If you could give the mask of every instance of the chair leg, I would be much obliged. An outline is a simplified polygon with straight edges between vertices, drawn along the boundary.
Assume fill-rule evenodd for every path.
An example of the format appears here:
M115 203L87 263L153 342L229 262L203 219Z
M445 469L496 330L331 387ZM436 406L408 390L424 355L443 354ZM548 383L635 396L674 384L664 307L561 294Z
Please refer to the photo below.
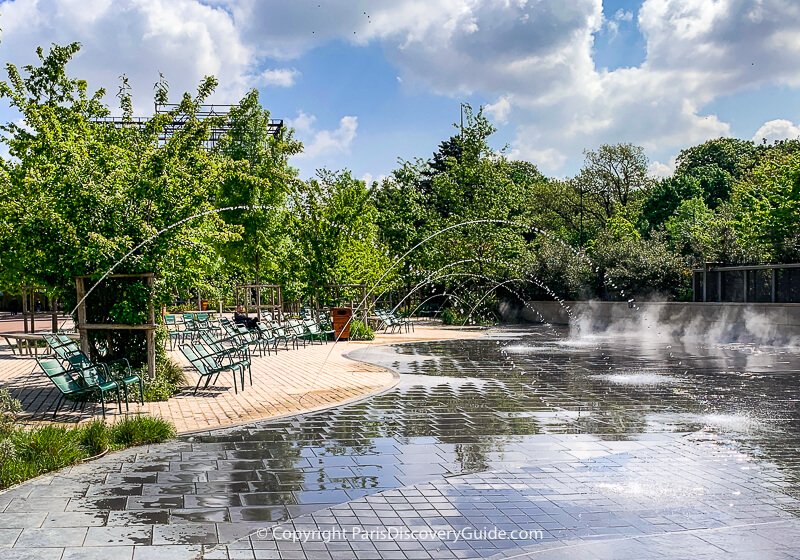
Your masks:
M196 387L193 394L197 395L196 394L199 388L200 384L203 379L202 375L198 380ZM206 385L207 387L207 382Z
M64 399L64 395L61 395L58 400L56 404L55 410L53 414L53 419L55 419L59 409Z
M143 390L143 381L139 378L138 385L139 383L139 388L140 402L142 406L144 405Z
M104 395L102 391L100 391L101 409L103 420L106 418L105 405Z
M124 392L124 398L126 406L126 412L130 411L129 410L128 384L124 383L123 382ZM121 411L121 403L120 405L120 413ZM119 388L118 391L119 393Z

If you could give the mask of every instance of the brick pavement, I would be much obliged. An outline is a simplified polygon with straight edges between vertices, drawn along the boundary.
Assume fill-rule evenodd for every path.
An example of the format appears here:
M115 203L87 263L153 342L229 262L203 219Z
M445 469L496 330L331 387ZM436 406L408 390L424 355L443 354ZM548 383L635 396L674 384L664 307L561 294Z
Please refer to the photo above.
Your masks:
M397 377L385 368L349 359L346 355L356 349L363 351L389 343L475 337L482 335L482 330L447 328L429 325L418 325L413 333L378 334L373 342L345 342L308 345L295 350L282 350L270 356L254 356L252 369L253 383L237 394L232 389L230 376L221 375L215 386L191 394L197 377L179 351L171 352L172 357L184 366L191 387L167 402L130 403L130 414L146 414L163 418L172 422L180 433L213 427L227 426L256 419L263 419L330 407L385 390L395 383ZM53 406L58 396L56 390L43 375L32 357L13 355L8 347L0 345L0 387L8 388L14 396L22 401L24 410L20 422L50 422ZM84 422L100 415L99 407L89 404L84 412L72 412L66 404L59 413L56 421L68 423ZM107 406L109 422L119 415L116 406Z

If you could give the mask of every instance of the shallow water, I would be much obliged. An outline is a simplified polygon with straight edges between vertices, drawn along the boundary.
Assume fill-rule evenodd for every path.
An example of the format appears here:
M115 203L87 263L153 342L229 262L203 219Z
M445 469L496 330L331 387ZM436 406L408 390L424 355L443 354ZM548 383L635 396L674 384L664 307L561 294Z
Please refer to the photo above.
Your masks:
M46 499L55 512L94 512L108 531L126 531L131 523L154 544L237 543L236 548L281 550L281 543L258 532L273 526L384 526L525 527L543 530L543 538L473 542L456 554L444 553L460 543L439 541L430 555L420 556L419 542L393 543L408 558L496 558L499 550L543 552L542 545L564 548L551 558L600 557L651 558L655 541L667 557L729 558L728 551L751 546L752 557L797 557L800 534L799 402L798 357L794 350L740 345L693 347L613 336L570 341L546 328L493 330L486 338L359 349L352 356L390 367L402 373L398 387L360 402L320 412L184 436L163 444L127 450L71 469L43 492L68 498ZM27 504L30 483L5 495L8 511L41 511L40 497ZM340 547L321 557L318 541L286 552L290 558L362 557L355 553L342 557ZM51 546L34 531L29 539L21 538L15 546Z
M455 474L480 471L504 464L497 456L528 436L547 434L590 435L601 440L632 441L651 438L653 434L695 432L722 445L732 446L753 457L772 461L786 473L792 489L798 479L798 408L800 385L797 381L798 356L783 349L737 346L693 348L618 337L594 337L584 340L570 340L554 334L551 329L533 327L525 330L497 330L480 339L404 344L387 348L363 348L352 353L351 357L393 368L402 375L397 388L356 404L276 423L259 423L192 438L197 442L246 442L241 447L251 446L254 453L229 452L230 458L268 455L283 458L281 468L290 469L296 464L300 470L280 481L283 489L298 492L324 490L365 491L427 479L432 473ZM322 456L385 456L379 461L383 467L362 476L363 470L330 470L331 461L319 461ZM433 453L414 468L416 453Z

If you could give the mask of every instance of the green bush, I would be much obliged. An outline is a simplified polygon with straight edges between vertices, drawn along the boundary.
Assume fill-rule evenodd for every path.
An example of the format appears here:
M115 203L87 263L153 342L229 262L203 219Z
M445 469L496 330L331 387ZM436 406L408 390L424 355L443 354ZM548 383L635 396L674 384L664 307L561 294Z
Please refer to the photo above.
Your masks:
M167 400L182 390L186 386L187 382L184 372L181 366L170 358L165 349L169 334L164 324L157 326L155 333L156 357L156 370L154 379L148 379L146 367L140 370L139 375L145 380L144 387L144 400L150 402Z
M91 456L97 455L105 451L111 447L111 442L109 429L103 421L99 420L94 420L86 426L81 429L80 442L81 444Z
M7 463L16 459L17 457L16 447L10 436L0 440L0 469Z
M159 443L175 436L175 428L168 422L162 419L144 416L126 418L110 427L110 438L113 443L120 446L125 447L141 445L152 443Z
M17 456L16 460L10 461L8 465L19 463L29 466L19 470L23 472L30 470L33 476L73 464L87 457L87 453L80 443L80 429L72 429L61 426L46 426L28 431L18 430L12 436L16 450Z
M13 428L14 422L18 413L22 410L21 402L17 399L13 398L8 390L4 388L0 390L0 435L10 433Z
M359 320L352 320L350 327L350 340L373 340L375 336L373 329Z
M85 426L73 428L58 426L48 426L27 430L19 428L15 429L6 437L0 440L0 489L34 477L78 462L99 454L108 449L119 449L130 446L162 442L174 436L176 431L172 425L162 419L140 416L125 419L110 427L98 419Z
M441 319L444 325L449 325L462 324L463 320L455 309L451 308L446 308L441 314Z
M165 401L181 391L187 382L184 372L180 365L165 355L157 358L155 379L150 380L146 379L145 371L140 374L144 376L145 381L144 388L144 399L149 402L156 401Z

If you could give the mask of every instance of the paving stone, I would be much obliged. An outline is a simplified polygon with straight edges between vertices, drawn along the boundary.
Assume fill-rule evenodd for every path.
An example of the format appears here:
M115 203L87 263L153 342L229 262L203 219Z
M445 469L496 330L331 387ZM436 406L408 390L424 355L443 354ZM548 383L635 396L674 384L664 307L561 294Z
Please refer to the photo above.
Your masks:
M157 525L153 527L153 545L170 544L214 544L219 542L216 527L214 523L186 523L167 525Z
M6 535L6 531L14 531L19 535L15 542L14 546L23 548L46 547L82 546L87 533L87 527L75 528L29 528L23 529L20 535L18 530L6 530L0 529L0 542L8 542Z
M163 545L159 546L138 546L134 547L133 560L198 560L202 558L202 547L195 545Z
M100 526L105 525L108 516L108 512L53 512L47 514L42 526L46 527L79 527Z
M14 547L16 548L0 548L0 560L61 560L64 549L59 547L39 548L40 547L28 548Z
M48 515L48 512L30 512L28 513L0 513L0 528L23 528L27 527L32 528L40 527Z
M133 556L133 546L87 546L83 547L66 547L61 560L132 560Z
M151 526L109 526L105 527L90 527L86 536L85 546L102 546L106 545L119 546L147 545L152 543L152 538L153 530Z

